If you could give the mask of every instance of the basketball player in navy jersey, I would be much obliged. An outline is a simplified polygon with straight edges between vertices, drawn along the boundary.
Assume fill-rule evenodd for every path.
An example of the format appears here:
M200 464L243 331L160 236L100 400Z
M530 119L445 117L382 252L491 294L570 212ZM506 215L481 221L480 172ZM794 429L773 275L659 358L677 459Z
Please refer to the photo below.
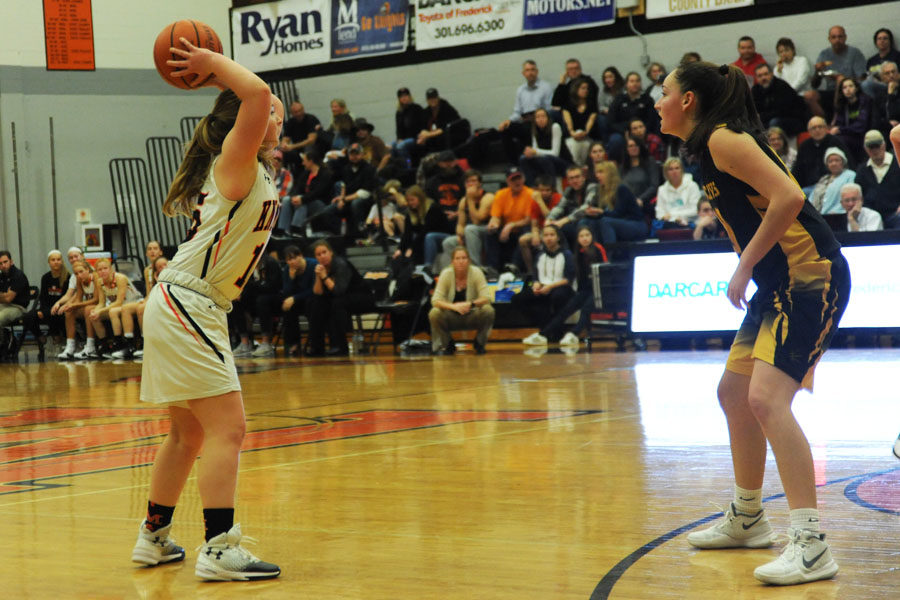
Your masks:
M655 106L661 117L662 132L686 140L688 151L699 157L705 191L740 258L727 290L728 301L747 312L733 343L717 393L727 419L736 482L734 498L721 521L711 528L689 534L688 542L697 548L769 547L776 539L762 507L762 487L768 441L772 448L790 510L789 541L779 558L755 569L755 578L774 585L790 585L834 577L838 569L819 526L813 463L808 441L790 409L794 396L801 387L811 389L814 367L829 343L847 303L850 289L850 273L830 228L805 197L801 189L767 141L743 73L735 67L701 62L684 64L664 79L663 95ZM751 277L759 289L747 302L746 289Z
M197 476L206 532L195 569L196 576L208 580L251 580L278 577L280 568L258 559L241 546L241 528L233 522L239 454L245 431L243 402L228 338L226 314L248 280L277 221L279 202L268 165L272 150L278 143L284 113L282 104L259 77L223 55L198 48L181 37L179 47L170 48L177 59L167 61L175 77L191 74L222 89L211 111L198 125L162 209L166 215L184 214L192 218L192 227L149 295L145 311L145 340L141 394L142 401L168 405L172 429L157 452L152 471L147 516L141 526L131 560L150 566L184 559L184 550L170 536L172 514L196 458L202 449Z

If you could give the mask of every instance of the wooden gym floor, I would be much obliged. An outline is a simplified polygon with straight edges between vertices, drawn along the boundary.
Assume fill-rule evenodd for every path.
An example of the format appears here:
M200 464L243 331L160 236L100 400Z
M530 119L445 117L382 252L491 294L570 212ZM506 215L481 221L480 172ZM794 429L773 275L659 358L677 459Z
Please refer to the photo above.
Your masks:
M724 351L567 354L526 355L518 344L495 344L483 358L466 351L454 357L406 359L386 356L294 361L240 360L249 429L242 458L236 521L260 543L249 550L283 568L282 578L266 582L204 583L194 578L195 549L203 539L196 483L190 481L175 514L174 535L187 551L185 562L146 570L128 560L145 507L149 468L166 425L165 412L139 403L139 364L30 362L0 365L0 558L3 599L213 598L318 599L701 599L706 598L851 599L896 598L900 585L900 464L889 451L900 428L896 375L900 352L893 350L836 350L828 352L818 370L816 393L799 395L794 408L813 446L824 526L841 569L835 580L788 588L765 587L752 578L752 568L775 557L779 550L696 551L687 545L685 533L712 520L731 497L731 465L724 422L714 394L725 356ZM770 519L781 532L787 527L787 509L770 453L765 491Z

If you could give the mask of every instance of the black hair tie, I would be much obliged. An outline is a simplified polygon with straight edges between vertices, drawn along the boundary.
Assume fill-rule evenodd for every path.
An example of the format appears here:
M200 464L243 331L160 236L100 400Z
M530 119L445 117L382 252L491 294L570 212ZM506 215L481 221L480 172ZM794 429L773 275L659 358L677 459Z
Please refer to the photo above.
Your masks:
M729 71L729 66L725 64L722 64L718 69L719 74L726 77Z

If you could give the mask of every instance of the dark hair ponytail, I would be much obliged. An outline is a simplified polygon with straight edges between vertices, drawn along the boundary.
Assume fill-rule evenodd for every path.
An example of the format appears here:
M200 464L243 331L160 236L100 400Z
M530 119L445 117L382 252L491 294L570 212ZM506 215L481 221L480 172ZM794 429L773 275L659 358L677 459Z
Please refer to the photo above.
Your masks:
M761 123L744 73L733 65L717 65L701 61L690 63L683 63L674 73L682 94L690 91L694 93L697 103L695 118L698 123L687 140L687 147L690 154L697 155L706 144L714 130L722 125L735 132L746 132L764 146L767 142L765 132Z

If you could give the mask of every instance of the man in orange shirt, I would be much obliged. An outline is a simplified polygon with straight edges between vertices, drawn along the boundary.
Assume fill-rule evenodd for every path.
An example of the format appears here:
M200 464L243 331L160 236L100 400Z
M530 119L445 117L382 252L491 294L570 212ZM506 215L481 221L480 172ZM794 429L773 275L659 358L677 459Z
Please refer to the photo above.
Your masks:
M491 218L488 224L485 246L487 263L499 271L503 265L511 261L518 244L519 235L526 231L530 224L533 190L524 185L524 173L514 164L507 169L507 186L496 193L491 208Z

